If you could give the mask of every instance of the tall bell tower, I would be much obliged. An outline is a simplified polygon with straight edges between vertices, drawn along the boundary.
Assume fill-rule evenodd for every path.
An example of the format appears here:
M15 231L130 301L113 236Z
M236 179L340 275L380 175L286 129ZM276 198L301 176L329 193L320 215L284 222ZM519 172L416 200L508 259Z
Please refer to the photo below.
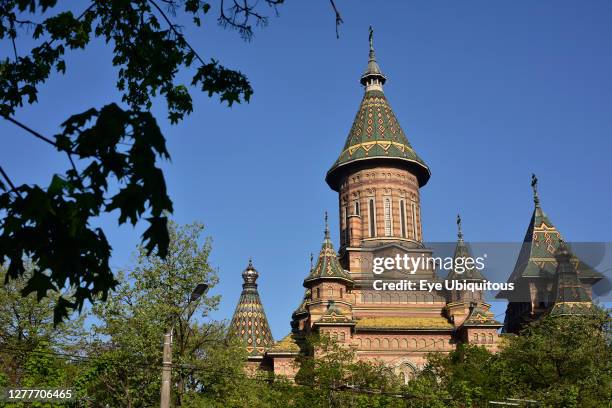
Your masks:
M326 175L326 181L331 188L339 193L340 237L340 262L345 269L357 273L372 269L363 253L368 248L384 246L389 243L395 243L407 248L422 248L422 225L421 221L420 188L426 184L430 177L430 169L411 146L384 94L383 87L387 79L377 63L373 42L373 31L370 26L369 39L369 58L366 70L359 80L366 90L341 153Z

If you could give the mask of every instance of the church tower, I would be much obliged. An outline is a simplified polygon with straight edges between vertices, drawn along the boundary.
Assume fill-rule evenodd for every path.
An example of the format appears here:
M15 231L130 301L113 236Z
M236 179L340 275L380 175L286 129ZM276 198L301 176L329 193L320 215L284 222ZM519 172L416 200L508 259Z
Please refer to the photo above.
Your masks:
M366 90L341 153L326 175L326 181L333 190L339 193L340 237L340 260L344 268L357 273L370 269L369 256L363 256L364 248L377 246L391 242L399 243L407 247L420 247L422 240L421 209L419 189L425 185L430 177L430 170L410 144L383 91L383 86L387 79L377 63L373 42L373 32L370 26L369 44L370 44L368 65L360 80Z
M453 289L449 290L447 296L448 303L446 307L446 312L456 329L455 336L458 342L480 345L494 352L498 349L498 335L497 330L504 325L497 321L490 310L490 305L485 302L484 291L478 289L470 290L462 288L457 290L453 285ZM451 284L481 284L487 281L481 272L474 264L467 268L460 259L473 258L472 253L468 245L464 240L462 228L461 218L458 214L457 219L458 230L456 247L453 257L453 268L449 273L446 279Z
M265 353L274 343L272 335L267 319L257 288L257 280L259 276L258 272L254 267L250 258L248 266L242 273L243 280L242 291L228 330L228 338L244 344L248 357L249 366L253 368L259 368L263 359Z
M560 303L557 291L559 277L564 283L568 278L567 263L571 263L571 268L575 269L576 279L571 280L584 288L580 292L587 296L590 302L592 286L601 279L602 275L570 252L566 244L560 245L563 241L561 234L543 211L537 189L538 183L536 176L532 174L532 183L534 208L516 264L508 282L514 282L515 290L511 292L500 292L496 297L508 299L503 331L509 333L518 333L528 323L536 319L555 308L555 303Z

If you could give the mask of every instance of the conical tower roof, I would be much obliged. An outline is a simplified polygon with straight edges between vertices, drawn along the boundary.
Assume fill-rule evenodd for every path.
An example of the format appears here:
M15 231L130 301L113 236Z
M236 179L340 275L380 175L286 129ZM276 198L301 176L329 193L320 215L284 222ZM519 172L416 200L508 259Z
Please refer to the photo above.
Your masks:
M330 238L329 227L327 221L327 212L325 215L325 231L324 240L315 266L311 270L309 276L304 281L304 286L307 287L314 281L323 279L328 280L341 280L352 284L353 281L348 272L343 269L339 263L337 255Z
M250 356L258 356L263 355L266 350L271 347L274 343L273 339L263 306L260 300L256 282L259 274L253 265L250 259L249 264L242 274L244 282L243 289L230 324L228 336L232 339L237 339L245 345L247 351Z
M457 224L458 232L457 237L458 237L453 259L453 268L449 273L446 280L473 280L484 281L485 279L481 272L475 267L465 268L461 271L458 271L457 266L458 262L456 260L459 258L473 258L471 251L468 245L464 240L461 225L461 219L460 215L457 215Z
M418 179L419 186L425 185L430 177L430 171L426 164L416 153L409 142L386 98L382 86L387 81L376 60L373 44L373 33L370 27L370 46L368 66L360 81L365 87L365 93L342 151L336 161L327 173L326 180L332 189L338 191L342 174L354 165L361 163L379 161L400 163L404 167L408 168Z
M559 247L562 237L560 233L541 208L537 187L538 181L536 176L532 174L532 185L534 197L534 210L529 224L517 262L508 282L514 282L520 278L535 278L554 275L557 268L557 262L555 254ZM574 256L572 256L572 260L577 266L578 276L582 278L601 278L600 274Z
M503 324L496 320L492 312L486 308L480 303L474 302L470 308L470 312L468 316L462 324L463 327L494 327L498 328L503 326Z
M579 280L576 269L571 260L572 255L566 243L565 244L562 240L555 255L557 262L557 266L554 289L555 296L553 308L551 310L552 315L583 314L590 312L592 304L591 298Z

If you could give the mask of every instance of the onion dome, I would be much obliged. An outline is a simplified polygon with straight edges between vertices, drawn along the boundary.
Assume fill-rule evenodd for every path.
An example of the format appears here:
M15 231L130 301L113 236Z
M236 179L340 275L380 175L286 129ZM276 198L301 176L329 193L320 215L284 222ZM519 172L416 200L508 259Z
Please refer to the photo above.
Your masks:
M325 213L325 232L323 244L316 264L311 270L309 276L304 281L304 286L309 287L311 283L320 280L340 280L352 284L353 281L348 272L343 269L340 264L335 250L331 241L329 228L327 220L327 213Z
M577 272L571 260L572 255L566 243L561 241L555 255L557 262L557 268L555 277L554 292L555 293L554 304L551 310L551 315L585 314L590 312L592 303L591 298L578 278Z
M463 238L461 223L462 221L460 215L457 215L458 238L453 258L453 268L449 273L446 280L470 280L485 281L484 277L478 269L472 265L470 268L464 266L462 270L458 270L458 265L464 265L456 260L460 258L473 258L471 251Z
M326 175L326 181L333 190L338 191L343 176L358 164L372 164L393 162L411 171L417 178L420 187L424 186L430 177L430 170L423 160L419 157L410 144L383 92L383 84L387 81L377 62L373 45L373 31L370 26L370 45L368 67L360 79L361 84L365 86L365 93L342 151L339 156Z
M249 356L260 356L264 354L267 349L271 347L274 343L269 325L266 316L257 288L256 281L259 275L257 271L254 267L250 259L249 263L242 275L244 282L242 286L243 289L229 327L228 337L231 339L236 339L244 344Z

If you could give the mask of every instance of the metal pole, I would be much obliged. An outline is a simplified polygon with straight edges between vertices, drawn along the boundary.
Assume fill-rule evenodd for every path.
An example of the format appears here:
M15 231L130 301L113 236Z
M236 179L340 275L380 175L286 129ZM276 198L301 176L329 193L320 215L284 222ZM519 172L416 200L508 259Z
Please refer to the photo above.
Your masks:
M164 336L162 367L162 378L160 404L160 408L170 408L171 387L172 353L173 330L176 323L176 318L172 323L168 332ZM205 283L202 283L197 285L192 293L188 302L177 317L177 319L184 313L191 303L195 302L208 291L209 285Z
M164 336L163 352L162 371L162 378L161 393L160 408L170 408L171 382L172 358L172 343L173 329L171 328Z

